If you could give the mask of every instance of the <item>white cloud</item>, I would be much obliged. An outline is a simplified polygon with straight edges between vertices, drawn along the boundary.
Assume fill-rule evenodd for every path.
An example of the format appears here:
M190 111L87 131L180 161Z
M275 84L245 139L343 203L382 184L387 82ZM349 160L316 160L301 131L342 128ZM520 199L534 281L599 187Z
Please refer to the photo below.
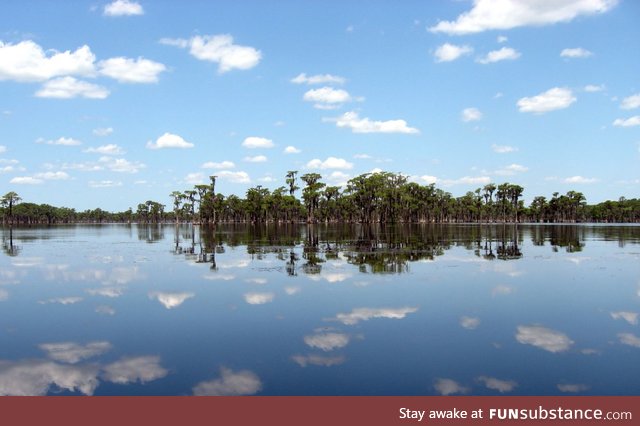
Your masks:
M193 389L193 394L197 396L229 396L252 395L262 391L262 382L256 374L248 370L243 370L236 372L224 367L220 369L221 377L217 379L198 383Z
M182 39L161 39L160 43L174 46L182 48L189 48L190 54L198 59L218 63L218 73L224 73L236 69L246 70L254 67L260 62L262 55L260 51L252 47L233 44L233 36L226 34L224 35L213 35L195 36L188 40Z
M611 312L610 314L613 319L622 319L626 321L630 324L632 325L636 325L638 324L638 320L639 314L635 312L623 311L620 311L616 312Z
M480 324L480 319L476 317L470 317L464 316L462 317L461 317L459 322L462 327L469 330L473 330L477 328Z
M0 153L5 153L7 151L7 147L2 145L0 145Z
M598 181L598 179L594 178L588 178L580 176L573 176L565 179L564 180L565 183L578 184L583 184L594 183Z
M631 333L619 333L618 336L621 343L626 345L633 346L633 347L640 348L640 337L637 336Z
M125 173L137 173L142 169L146 167L146 165L142 163L138 162L132 162L122 158L117 159L112 157L104 156L97 161L108 169L114 172Z
M603 85L593 85L589 84L591 85L586 85L583 90L586 92L590 92L590 93L603 91L605 88L605 86Z
M348 174L344 173L340 171L334 171L328 176L326 176L326 181L334 185L341 186L346 186L348 182L348 180L352 177Z
M91 75L94 71L95 56L88 46L84 45L73 52L69 51L59 52L51 49L46 52L35 42L29 40L14 44L0 42L0 80L12 80L20 82L41 82L55 77L75 75Z
M166 65L139 57L136 59L121 57L115 57L106 60L100 61L98 65L100 69L100 74L114 79L121 83L154 83L158 82L158 75L162 72L166 70Z
M243 295L246 303L253 305L257 305L264 304L272 302L275 296L273 293L247 293Z
M345 347L349 342L349 336L345 334L341 333L324 333L322 334L318 334L306 336L304 337L304 341L309 347L320 349L324 351L329 351L340 348Z
M183 181L186 183L192 185L204 184L207 180L206 176L202 173L196 172L198 173L191 173L187 174Z
M308 365L330 367L335 365L339 365L343 364L346 360L344 356L327 356L312 354L306 356L300 355L296 355L292 356L292 360L302 367L306 367Z
M514 175L518 173L522 173L528 171L528 167L518 164L512 164L495 171L494 174L501 176L510 176Z
M103 145L95 148L91 147L82 152L89 153L95 153L105 155L122 155L126 153L123 148L115 144L106 144L108 145Z
M186 300L195 296L195 294L187 292L179 293L155 292L151 292L147 295L150 299L154 299L161 303L166 309L172 309L177 307L183 304Z
M124 184L120 181L104 180L98 181L94 181L92 180L88 182L89 187L94 188L106 188L119 187L123 185Z
M46 140L39 138L41 139L36 140L36 143L40 143L49 145L68 146L77 146L82 144L82 142L78 140L71 138L61 137L55 140Z
M350 128L353 133L394 133L415 134L419 133L419 129L408 127L406 121L401 119L384 121L373 121L368 118L360 118L357 112L353 111L350 111L337 118L324 118L323 121L335 122L337 127L342 128Z
M103 87L67 76L58 78L45 82L40 90L35 93L35 97L66 99L80 97L92 99L105 99L111 93Z
M483 384L489 389L496 390L501 393L510 392L518 385L515 381L511 381L501 380L496 378L484 376L481 376L476 379Z
M346 79L342 77L329 74L308 76L304 72L289 81L295 84L306 84L310 85L317 84L341 84L345 83Z
M242 142L242 146L246 148L252 149L263 148L270 148L274 147L274 142L270 139L259 137L255 137L251 136L253 137L248 137Z
M521 53L512 48L507 47L503 47L498 50L491 51L485 56L476 61L482 64L486 64L493 63L506 60L514 60L520 57Z
M126 384L138 382L143 384L152 381L165 377L169 372L160 365L160 356L139 356L137 357L124 357L119 360L104 367L102 377L106 380L118 384Z
M226 170L218 172L218 177L233 183L250 183L251 179L247 173L243 171L234 172Z
M461 118L463 122L477 121L481 120L482 116L483 115L479 109L475 108L465 108L461 113Z
M560 55L561 57L574 58L585 58L591 56L593 53L583 48L566 48L561 51Z
M177 148L182 149L191 148L195 147L193 143L188 142L179 135L173 134L167 132L158 138L155 143L148 141L146 145L147 148L152 149Z
M355 154L353 157L353 158L358 159L371 159L374 158L370 155L366 154Z
M58 172L47 172L37 173L32 176L36 179L49 180L66 180L70 178L70 177L66 172L60 171L56 171Z
M640 108L640 93L624 98L620 106L621 109L626 109L624 110Z
M444 396L454 394L467 394L470 390L469 388L461 385L457 382L451 379L444 379L440 378L435 381L434 387L438 393Z
M517 329L516 340L522 344L528 344L553 353L563 352L568 350L574 342L565 334L558 331L540 326L518 326Z
M519 148L506 145L502 145L492 144L491 147L494 152L502 154L505 153L517 152Z
M448 62L456 60L462 56L471 54L474 49L467 45L458 46L449 43L445 43L437 48L434 53L435 58L437 62Z
M128 16L143 15L144 13L143 7L138 3L134 1L126 0L116 0L104 6L103 14L106 16L116 17L119 16Z
M316 89L311 89L304 94L303 99L308 102L315 102L314 107L320 109L333 109L339 107L341 104L352 101L352 97L346 90L340 89L336 89L329 87L323 87Z
M406 317L408 314L416 312L419 308L409 307L404 307L402 308L355 308L349 313L341 313L337 314L335 319L346 325L354 325L361 321L366 321L375 318L402 319Z
M267 162L268 160L268 158L266 156L262 155L258 155L256 156L248 156L243 158L243 161L253 163L260 163Z
M201 168L208 169L230 169L235 167L234 163L230 161L225 160L219 163L215 162L207 162L202 165Z
M80 392L85 395L92 395L99 383L97 377L99 367L92 365L83 366L61 365L54 362L43 360L33 360L13 362L0 360L0 396L44 396L52 389L73 392Z
M497 42L500 43L504 43L508 41L508 38L505 36L498 36L497 38Z
M423 175L421 176L416 176L413 178L417 181L422 182L428 184L428 185L437 183L440 180L435 176L427 175Z
M104 137L109 135L113 133L114 129L110 127L106 127L108 128L97 128L93 130L93 134L97 136Z
M43 183L43 180L28 176L23 176L25 177L15 177L10 180L10 183L15 184L21 184L32 185L39 184Z
M517 104L520 112L544 113L547 112L566 108L576 101L576 99L570 89L555 87L538 95L531 97L524 97L518 100Z
M503 30L526 26L540 26L563 22L568 22L579 16L606 12L617 4L617 0L565 0L545 2L534 0L504 0L497 3L492 0L474 0L472 9L459 15L455 21L441 21L429 29L432 32L442 32L452 35L458 35L476 33L488 30Z
M491 178L487 176L473 177L466 176L458 179L442 179L438 181L444 186L463 185L485 185L491 182Z
M48 343L40 344L39 348L45 352L46 352L48 357L56 361L72 364L78 363L79 361L100 355L110 350L112 346L108 341L97 341L95 342L91 342L84 345L72 342Z
M568 393L577 393L587 391L589 388L589 386L582 384L558 384L557 387L561 392Z
M353 164L341 158L329 157L323 161L319 159L313 159L306 164L307 169L338 169L347 170L353 168Z
M287 146L283 151L284 154L297 154L302 152L303 151L299 149L294 146Z
M640 124L640 115L636 115L638 116L634 116L627 119L616 119L613 123L614 126L623 127L628 127L639 126Z

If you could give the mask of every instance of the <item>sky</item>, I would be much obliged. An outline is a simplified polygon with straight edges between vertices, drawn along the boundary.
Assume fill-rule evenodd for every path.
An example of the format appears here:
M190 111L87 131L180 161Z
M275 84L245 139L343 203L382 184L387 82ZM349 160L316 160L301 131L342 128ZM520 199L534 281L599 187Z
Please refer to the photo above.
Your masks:
M526 204L536 196L580 190L591 204L609 199L640 197L640 2L628 0L535 0L349 1L290 0L272 1L82 1L64 2L4 0L0 6L0 193L16 191L24 201L86 209L125 210L149 199L171 206L170 192L209 182L209 175L218 175L216 192L243 196L249 187L260 185L272 189L285 185L286 172L319 173L328 185L342 185L357 175L381 170L405 174L413 182L436 185L458 197L492 182L522 184Z

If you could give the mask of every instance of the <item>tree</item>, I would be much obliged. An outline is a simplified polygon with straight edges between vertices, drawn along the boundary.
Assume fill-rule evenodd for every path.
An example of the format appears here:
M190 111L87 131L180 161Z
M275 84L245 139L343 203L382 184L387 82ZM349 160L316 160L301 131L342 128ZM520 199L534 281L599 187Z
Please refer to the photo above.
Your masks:
M290 196L294 196L295 191L299 189L299 188L296 184L296 176L298 172L296 171L288 171L286 175L286 179L285 181L289 187L289 194Z
M319 182L321 175L317 173L308 173L300 177L306 183L306 187L303 190L303 199L307 208L308 213L307 222L310 223L315 223L315 210L317 209L320 195L321 195L320 191L326 184Z
M182 201L185 197L185 195L179 191L173 191L169 196L173 198L174 206L174 211L176 224L180 223L179 222L180 216L179 211L180 213L180 205Z
M13 206L20 202L21 200L17 193L11 191L4 195L0 200L1 205L9 210L8 215L10 224L14 223L13 222Z

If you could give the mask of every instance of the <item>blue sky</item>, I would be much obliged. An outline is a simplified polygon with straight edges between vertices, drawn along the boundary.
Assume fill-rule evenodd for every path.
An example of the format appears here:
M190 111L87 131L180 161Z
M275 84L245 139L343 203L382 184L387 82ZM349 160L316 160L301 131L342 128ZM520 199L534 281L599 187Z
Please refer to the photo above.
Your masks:
M0 7L0 192L16 191L24 200L87 209L125 210L149 199L170 205L169 193L208 181L208 175L218 175L218 192L243 195L249 186L281 187L287 170L321 173L325 182L338 186L358 174L379 170L401 172L420 183L433 183L457 196L491 182L513 182L525 187L524 199L575 189L584 193L590 203L640 195L640 3L628 0L491 1L349 1L345 2L291 1L195 2L118 0L99 2L4 1Z

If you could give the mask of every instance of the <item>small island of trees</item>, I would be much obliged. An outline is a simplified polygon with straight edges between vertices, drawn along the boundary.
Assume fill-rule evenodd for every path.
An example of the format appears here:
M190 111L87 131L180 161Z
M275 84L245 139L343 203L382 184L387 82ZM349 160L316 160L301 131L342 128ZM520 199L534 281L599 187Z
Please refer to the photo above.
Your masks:
M259 185L248 189L244 199L232 194L227 196L215 192L216 176L210 176L210 183L197 185L189 190L171 192L172 209L167 212L165 203L148 200L122 212L109 212L99 208L80 211L71 208L24 202L16 192L9 192L0 198L0 214L4 225L60 224L77 223L187 223L202 224L229 223L471 223L582 223L586 222L605 223L640 223L640 199L620 199L589 205L581 192L570 191L562 195L555 192L549 200L543 196L535 196L529 206L525 206L522 197L524 190L522 186L506 182L500 184L490 183L457 198L432 184L424 185L409 181L408 177L399 173L383 172L362 174L348 181L345 187L326 185L319 173L309 173L298 176L298 171L288 171L285 178L286 185L270 190ZM301 192L301 198L297 198L297 192Z

